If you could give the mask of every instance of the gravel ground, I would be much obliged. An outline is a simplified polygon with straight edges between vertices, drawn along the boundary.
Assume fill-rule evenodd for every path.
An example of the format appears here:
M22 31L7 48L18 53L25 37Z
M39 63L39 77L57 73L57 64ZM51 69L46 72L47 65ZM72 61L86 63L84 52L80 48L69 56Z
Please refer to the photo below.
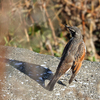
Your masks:
M55 57L47 55L39 54L26 49L16 48L10 47L1 47L3 51L4 48L9 52L8 55L5 56L6 60L6 64L5 81L2 83L6 85L5 86L2 90L3 92L2 99L6 97L7 99L8 100L51 100L100 100L100 63L96 62L84 61L82 66L74 81L69 85L68 82L70 78L71 74L71 71L70 71L61 77L58 82L55 86L53 91L47 91L45 87L52 77L54 72L56 71L57 66L59 62L59 59Z

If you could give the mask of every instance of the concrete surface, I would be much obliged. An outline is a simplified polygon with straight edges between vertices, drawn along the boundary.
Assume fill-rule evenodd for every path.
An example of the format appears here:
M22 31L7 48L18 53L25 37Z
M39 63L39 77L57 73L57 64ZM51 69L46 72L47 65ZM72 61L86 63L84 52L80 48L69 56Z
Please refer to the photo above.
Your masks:
M47 55L39 54L26 49L17 48L9 47L0 47L2 50L5 49L6 49L7 54L5 56L6 60L6 64L5 81L2 83L6 85L5 86L2 90L3 92L2 98L8 97L7 98L7 100L100 100L100 63L96 62L84 61L82 66L79 72L75 78L75 79L69 86L68 81L70 79L71 71L62 76L56 84L53 91L47 91L45 87L52 77L54 72L56 71L57 66L59 62L59 59L55 57Z

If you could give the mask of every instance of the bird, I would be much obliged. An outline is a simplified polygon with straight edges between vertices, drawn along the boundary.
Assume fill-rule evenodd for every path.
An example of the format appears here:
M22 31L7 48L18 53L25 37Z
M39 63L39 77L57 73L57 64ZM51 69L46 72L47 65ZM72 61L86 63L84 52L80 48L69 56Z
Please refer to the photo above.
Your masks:
M47 83L46 89L50 91L52 91L54 87L54 86L60 77L64 74L65 74L65 72L70 70L71 68L72 74L72 75L69 81L69 83L70 85L76 75L79 71L80 67L81 69L82 63L83 62L86 52L86 48L85 44L83 40L83 35L82 37L81 31L78 27L74 26L69 26L65 25L65 28L69 29L69 31L72 37L66 45L64 49L62 54L61 59L56 70L55 74L48 84Z

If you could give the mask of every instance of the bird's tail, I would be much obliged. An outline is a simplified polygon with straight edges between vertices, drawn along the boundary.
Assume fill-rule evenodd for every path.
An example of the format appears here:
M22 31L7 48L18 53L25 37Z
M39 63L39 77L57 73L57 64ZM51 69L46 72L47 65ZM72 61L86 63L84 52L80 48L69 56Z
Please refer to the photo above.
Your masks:
M59 77L55 74L52 79L48 84L46 88L48 89L46 90L52 91L54 87L55 84L59 78Z

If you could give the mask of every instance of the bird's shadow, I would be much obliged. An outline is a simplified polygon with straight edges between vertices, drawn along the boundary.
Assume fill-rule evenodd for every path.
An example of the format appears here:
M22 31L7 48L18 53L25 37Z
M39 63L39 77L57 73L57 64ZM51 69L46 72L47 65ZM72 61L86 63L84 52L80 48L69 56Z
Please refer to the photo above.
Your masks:
M46 89L45 82L45 80L51 80L53 76L53 74L51 70L49 68L34 64L29 63L16 60L14 60L6 59L6 63L12 66L17 69L31 78L41 85L42 87ZM67 85L63 84L59 79L58 84L60 84L65 86Z

